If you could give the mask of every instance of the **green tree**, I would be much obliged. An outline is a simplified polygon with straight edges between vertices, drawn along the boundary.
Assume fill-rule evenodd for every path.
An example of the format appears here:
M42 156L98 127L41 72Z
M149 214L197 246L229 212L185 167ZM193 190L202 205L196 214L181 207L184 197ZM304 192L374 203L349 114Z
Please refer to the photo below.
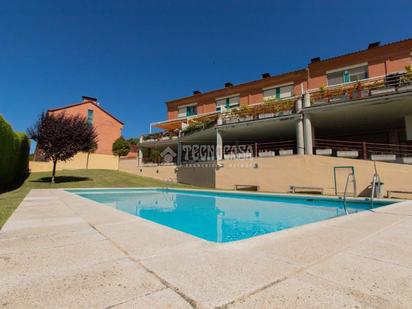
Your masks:
M47 113L42 113L34 126L28 129L28 136L37 142L37 146L41 149L44 154L46 159L52 160L53 164L51 183L55 183L55 177L57 161L67 161L79 152L89 152L97 142L97 134L93 126L88 124L86 118L80 115L69 115L62 113L55 115Z
M123 137L120 137L113 143L112 148L112 152L114 155L119 157L119 161L121 156L127 156L130 150L130 146L129 142L124 139Z

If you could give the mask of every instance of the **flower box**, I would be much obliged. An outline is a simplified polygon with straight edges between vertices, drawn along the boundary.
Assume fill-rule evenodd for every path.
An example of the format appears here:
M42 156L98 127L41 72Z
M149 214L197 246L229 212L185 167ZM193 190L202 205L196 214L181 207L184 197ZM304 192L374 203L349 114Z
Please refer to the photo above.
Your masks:
M225 124L227 124L238 123L239 121L239 119L237 118L230 118L225 120Z
M401 159L402 163L407 164L412 164L412 157L402 157Z
M337 151L337 155L338 157L353 158L358 158L359 156L359 152L357 151Z
M165 137L161 137L160 140L164 141L165 140L170 140L170 137L168 136L163 136Z
M231 153L227 154L224 154L224 159L227 160L234 160L236 158L235 154Z
M412 89L412 84L410 85L400 86L398 89L398 91L411 91Z
M316 149L315 151L316 155L331 156L332 154L332 149Z
M281 111L277 114L280 116L284 116L293 114L292 113L292 110L287 110L283 111Z
M154 142L157 140L153 139L146 139L148 140L144 140L144 142Z
M258 115L258 118L261 119L271 118L275 116L275 114L271 112L272 113L262 113Z
M371 90L371 94L374 95L384 94L389 93L395 92L395 88L393 87L389 88L375 89L373 89Z
M249 116L244 116L239 118L239 122L249 121L253 120L253 116L251 115Z
M319 99L315 99L313 103L314 104L324 104L329 102L328 99L329 98L317 98Z
M275 152L273 151L260 151L258 154L259 157L273 157L275 156Z
M371 156L371 160L378 161L395 161L396 159L396 155L390 154L372 154Z
M288 149L286 150L279 150L279 154L280 156L284 156L293 155L293 149Z
M335 103L345 101L349 99L349 97L345 94L346 95L341 95L332 97L330 100L331 103Z
M173 140L177 140L178 138L178 136L172 136L171 139Z

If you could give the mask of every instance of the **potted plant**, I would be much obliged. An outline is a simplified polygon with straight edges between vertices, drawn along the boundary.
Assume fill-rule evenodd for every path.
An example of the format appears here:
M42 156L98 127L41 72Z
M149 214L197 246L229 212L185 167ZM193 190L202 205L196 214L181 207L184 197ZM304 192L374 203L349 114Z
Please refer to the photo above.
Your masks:
M283 148L279 150L279 155L282 156L286 156L293 155L293 149L283 149Z

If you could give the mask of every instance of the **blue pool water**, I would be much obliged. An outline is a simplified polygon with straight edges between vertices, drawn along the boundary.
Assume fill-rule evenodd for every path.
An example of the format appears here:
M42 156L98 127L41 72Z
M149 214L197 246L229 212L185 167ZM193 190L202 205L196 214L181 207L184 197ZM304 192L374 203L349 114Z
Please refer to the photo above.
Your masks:
M229 242L248 238L331 218L339 216L344 214L343 201L333 198L323 198L265 195L244 194L209 191L200 191L172 189L89 189L87 190L66 190L81 196L117 209L190 234L213 242ZM351 201L347 203L347 208L350 213L354 213L370 209L370 203L366 201ZM382 202L374 201L374 207L386 205L391 202Z

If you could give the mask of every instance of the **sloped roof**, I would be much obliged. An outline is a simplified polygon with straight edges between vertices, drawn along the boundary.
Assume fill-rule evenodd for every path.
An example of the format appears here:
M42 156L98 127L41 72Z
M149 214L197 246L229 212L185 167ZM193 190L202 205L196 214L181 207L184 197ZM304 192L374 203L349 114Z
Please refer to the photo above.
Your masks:
M124 125L124 123L110 113L104 109L98 104L94 101L90 100L86 100L79 103L76 103L72 104L57 108L52 109L48 109L48 112L53 112L66 109L77 106L91 103L116 121L122 125Z

